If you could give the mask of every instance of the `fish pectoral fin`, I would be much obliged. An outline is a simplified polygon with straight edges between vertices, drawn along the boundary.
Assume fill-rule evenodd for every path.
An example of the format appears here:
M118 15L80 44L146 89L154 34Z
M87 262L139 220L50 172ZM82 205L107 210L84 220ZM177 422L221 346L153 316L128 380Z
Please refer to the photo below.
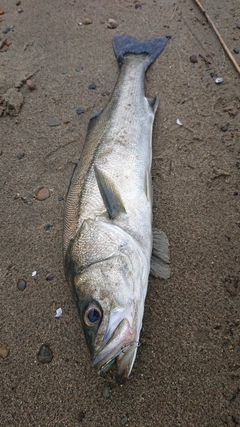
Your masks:
M152 99L147 98L150 106L154 114L154 116L156 112L158 107L159 102L159 98L157 94L156 94L154 98Z
M169 253L169 242L166 234L162 231L155 229L153 231L153 247L151 261L151 272L154 276L166 279L170 278L171 272L170 268L168 264L170 262Z
M108 177L95 165L94 168L97 181L99 189L105 206L108 212L109 218L112 219L116 218L119 214L124 213L126 213L126 211L120 196L112 180Z

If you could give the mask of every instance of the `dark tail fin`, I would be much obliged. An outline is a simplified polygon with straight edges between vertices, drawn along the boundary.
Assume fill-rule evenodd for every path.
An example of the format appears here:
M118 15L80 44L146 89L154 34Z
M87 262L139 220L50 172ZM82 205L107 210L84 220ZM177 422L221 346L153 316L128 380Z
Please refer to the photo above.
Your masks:
M123 61L124 55L129 54L146 54L146 57L144 61L146 70L150 64L160 55L167 43L170 37L168 36L153 38L142 41L140 41L128 35L122 34L124 35L115 35L113 38L113 48L117 58L119 66L121 67Z

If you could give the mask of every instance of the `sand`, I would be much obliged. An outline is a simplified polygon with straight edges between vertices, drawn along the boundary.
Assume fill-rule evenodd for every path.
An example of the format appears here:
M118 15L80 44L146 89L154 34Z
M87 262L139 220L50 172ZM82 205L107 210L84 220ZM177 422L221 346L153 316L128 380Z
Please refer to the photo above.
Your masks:
M239 181L240 158L239 135L239 76L223 50L216 36L193 1L151 0L142 2L105 0L92 1L62 0L39 1L23 0L17 7L15 1L2 0L0 5L5 12L0 23L0 36L13 43L0 49L0 94L2 99L0 125L1 227L0 279L1 292L0 311L1 327L0 344L7 344L10 351L6 358L0 358L0 425L4 427L86 426L189 427L233 427L240 424L240 312L239 253L240 222L239 209L240 188ZM153 132L153 158L154 226L166 231L171 245L171 278L166 281L150 277L141 337L141 346L129 381L123 386L116 385L114 371L102 377L97 374L92 366L71 292L64 277L62 262L62 238L64 199L75 162L79 157L84 141L90 114L106 106L118 75L118 68L111 45L113 34L126 33L141 39L162 35L173 36L166 49L150 68L146 77L146 94L151 97L158 93L160 100ZM238 0L220 2L213 0L204 4L231 51L240 47L240 13ZM41 344L48 344L53 352L52 362L43 364L36 360ZM50 189L50 197L41 201L33 197L42 186ZM106 28L109 17L118 23L115 29ZM26 280L26 288L22 291L17 288L18 279ZM37 87L32 91L25 83L30 78ZM55 319L55 312L61 306L63 315ZM87 18L93 23L87 25L77 25ZM2 30L15 25L14 29L3 35ZM198 62L193 64L189 58L196 54ZM220 85L214 82L219 76L224 80ZM54 275L53 280L45 280L50 273ZM83 109L84 113L77 115L76 109ZM88 89L93 82L97 89ZM238 62L240 55L233 53ZM9 102L9 90L13 100Z

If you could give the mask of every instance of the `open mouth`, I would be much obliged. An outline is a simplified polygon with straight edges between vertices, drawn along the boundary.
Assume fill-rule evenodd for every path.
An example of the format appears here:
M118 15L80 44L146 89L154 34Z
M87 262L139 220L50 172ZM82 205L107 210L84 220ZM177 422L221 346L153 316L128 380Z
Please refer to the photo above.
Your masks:
M104 373L110 369L116 361L117 367L117 374L119 378L124 378L128 377L131 371L135 358L137 349L140 344L135 338L135 334L133 332L127 319L123 319L116 328L110 338L98 352L93 359L93 363L96 367L99 374Z

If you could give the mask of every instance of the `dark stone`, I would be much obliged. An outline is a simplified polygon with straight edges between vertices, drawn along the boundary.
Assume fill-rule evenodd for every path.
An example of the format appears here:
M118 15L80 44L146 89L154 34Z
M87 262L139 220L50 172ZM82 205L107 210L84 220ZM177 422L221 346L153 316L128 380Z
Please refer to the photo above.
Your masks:
M93 90L96 89L96 84L95 83L91 83L88 88Z
M83 67L79 66L81 67L76 67L75 70L77 72L79 72L83 70Z
M42 344L37 354L38 361L42 363L50 363L53 357L53 353L51 349L47 344Z
M135 3L135 9L141 9L142 5L141 7L141 4L137 3L136 5Z
M222 127L220 128L222 132L226 132L228 129L228 125L229 127L228 123L227 125L220 126Z
M77 115L78 114L79 115L84 113L85 111L83 109L79 108L76 110Z
M52 225L48 224L47 223L44 227L45 232L46 231L49 231L52 227Z
M10 27L5 28L2 32L4 34L6 34L11 30Z
M25 155L25 154L23 151L22 153L18 153L17 156L17 157L19 160L23 158Z
M235 54L239 54L239 49L238 48L234 48L233 51Z
M47 281L52 281L54 277L54 274L52 273L50 274L48 274L46 278Z
M17 285L17 286L20 291L24 291L25 287L26 289L26 284L25 280L21 279L19 279Z
M63 196L59 196L58 199L58 201L63 201L64 199L64 197Z

